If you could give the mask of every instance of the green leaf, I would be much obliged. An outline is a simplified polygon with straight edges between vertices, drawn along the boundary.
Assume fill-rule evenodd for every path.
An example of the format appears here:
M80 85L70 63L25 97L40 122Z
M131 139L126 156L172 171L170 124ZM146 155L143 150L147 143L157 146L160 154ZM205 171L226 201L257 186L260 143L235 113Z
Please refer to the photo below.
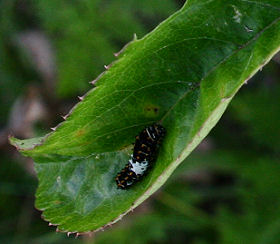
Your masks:
M58 226L60 231L81 232L88 232L117 221L125 214L140 204L160 187L175 169L201 141L214 126L239 88L279 50L280 38L280 1L216 0L189 0L182 9L170 17L142 39L132 41L119 56L118 60L98 79L96 85L72 111L67 119L56 130L45 137L38 146L21 148L19 141L17 144L22 153L34 159L39 181L37 193L36 207L44 211L43 215L46 220ZM142 129L154 122L161 122L167 131L166 135L153 168L143 180L128 190L117 189L114 178L118 171L122 169L128 160L134 138Z

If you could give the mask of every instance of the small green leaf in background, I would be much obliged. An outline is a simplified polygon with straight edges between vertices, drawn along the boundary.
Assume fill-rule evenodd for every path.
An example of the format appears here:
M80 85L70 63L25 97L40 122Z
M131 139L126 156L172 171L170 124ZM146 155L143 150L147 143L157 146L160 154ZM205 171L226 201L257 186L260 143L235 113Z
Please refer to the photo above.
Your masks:
M21 141L15 140L16 145L23 154L33 157L40 184L36 194L36 208L43 210L43 217L53 225L58 225L58 230L73 232L88 232L117 221L125 214L140 204L161 186L175 169L201 141L215 125L239 88L279 50L280 38L280 2L276 1L218 0L202 1L189 0L182 9L170 17L142 39L133 41L95 84L95 88L87 93L71 113L67 120L57 127L56 131L46 136L38 146L28 148L28 144L21 148ZM127 191L117 189L114 180L115 175L127 162L135 136L146 126L161 121L167 132L154 167L143 180Z

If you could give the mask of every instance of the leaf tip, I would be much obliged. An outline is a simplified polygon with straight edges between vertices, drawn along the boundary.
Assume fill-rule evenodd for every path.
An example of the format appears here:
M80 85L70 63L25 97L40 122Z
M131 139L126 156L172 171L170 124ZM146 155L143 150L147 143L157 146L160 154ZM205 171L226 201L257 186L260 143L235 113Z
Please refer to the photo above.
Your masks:
M104 68L107 70L112 66L110 65L104 65Z
M19 145L18 144L19 142L17 138L16 138L12 135L8 135L8 140L10 144L16 148L16 150L20 151L21 149Z
M13 135L9 134L8 136L8 140L11 145L16 146L14 145L15 137Z
M93 85L95 85L95 84L97 80L98 79L95 79L89 82L89 83Z
M67 232L67 237L70 237L71 234L74 234L74 232Z
M65 120L68 118L69 114L65 114L67 115L61 115L61 117Z
M137 41L138 39L137 34L135 32L133 35L133 41Z
M78 96L78 98L81 102L84 98L84 96Z

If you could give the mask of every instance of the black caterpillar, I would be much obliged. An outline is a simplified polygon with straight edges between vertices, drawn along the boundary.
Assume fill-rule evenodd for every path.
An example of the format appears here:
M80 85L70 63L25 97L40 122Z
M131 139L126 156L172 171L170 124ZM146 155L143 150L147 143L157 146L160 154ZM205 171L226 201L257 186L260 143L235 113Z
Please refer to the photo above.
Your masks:
M165 134L165 130L164 127L158 124L153 124L142 131L136 138L132 155L125 167L125 168L120 171L115 178L118 188L126 189L131 186L136 182L139 181L151 166L151 164L155 159L157 154L157 150Z

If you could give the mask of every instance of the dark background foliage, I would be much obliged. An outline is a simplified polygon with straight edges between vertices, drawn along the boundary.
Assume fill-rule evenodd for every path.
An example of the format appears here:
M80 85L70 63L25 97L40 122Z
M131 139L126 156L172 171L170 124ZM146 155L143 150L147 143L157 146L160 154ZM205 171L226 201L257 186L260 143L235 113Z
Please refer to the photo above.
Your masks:
M280 243L280 149L280 131L279 127L280 115L280 59L278 55L260 72L241 89L218 124L196 150L176 171L164 187L138 208L113 227L97 234L75 238L57 232L39 217L41 213L34 208L34 194L37 183L31 160L20 156L8 143L7 136L11 134L19 138L25 138L44 135L52 127L62 120L60 116L66 113L90 87L88 83L104 70L104 65L111 63L116 52L132 38L134 33L140 38L153 29L156 25L182 6L184 1L166 0L102 0L48 0L1 0L0 5L0 180L0 243L69 243L73 242L96 243L191 243L199 244L214 243Z

